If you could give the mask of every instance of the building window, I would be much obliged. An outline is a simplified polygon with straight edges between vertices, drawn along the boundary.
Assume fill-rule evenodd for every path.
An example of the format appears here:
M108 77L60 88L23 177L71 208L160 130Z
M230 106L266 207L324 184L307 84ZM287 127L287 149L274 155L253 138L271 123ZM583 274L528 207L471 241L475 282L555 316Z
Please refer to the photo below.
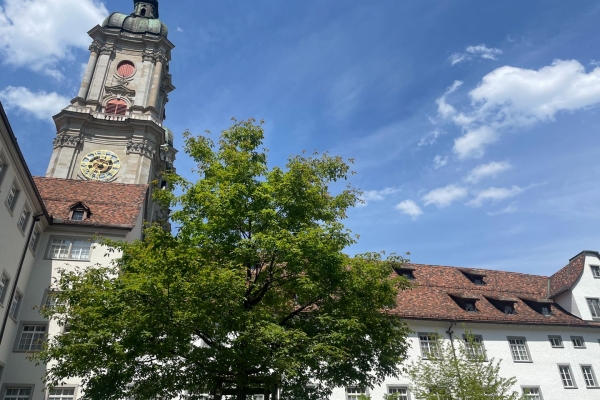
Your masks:
M541 392L539 387L523 387L523 396L524 400L542 400L542 397Z
M35 229L32 232L31 237L29 243L29 247L31 250L31 251L35 253L36 249L37 249L38 241L40 233Z
M597 381L593 370L592 366L588 365L582 365L581 368L585 383L587 388L593 388L598 387Z
M54 292L50 291L48 292L47 292L43 306L46 308L51 309L56 309L54 308L65 306L66 304L62 302L58 299L57 292Z
M0 277L0 303L4 305L4 300L6 296L6 294L8 290L8 285L10 280L6 274L2 274Z
M44 342L46 338L47 325L32 325L26 324L22 326L22 327L16 347L15 351L22 351L24 352L37 351L41 350Z
M127 110L127 103L123 100L118 99L114 99L109 101L106 105L105 110L105 114L114 115L125 115Z
M346 390L346 400L358 400L361 395L366 396L366 392L365 388L357 387L347 387Z
M478 286L482 286L486 284L484 280L485 276L486 275L482 275L463 271L461 271L472 283Z
M571 371L570 365L559 365L559 370L562 383L565 388L576 388L576 384Z
M408 389L407 387L388 387L388 394L394 396L396 400L409 400Z
M600 299L587 299L591 314L593 319L600 319Z
M600 278L600 266L591 266L592 276L593 274L594 278Z
M419 333L418 335L420 343L420 346L422 354L422 358L426 359L438 357L439 355L438 341L440 340L438 333Z
M85 211L81 210L74 210L71 216L71 220L76 221L83 221L85 218Z
M27 226L30 214L29 210L25 206L20 216L17 224L20 229L20 230L24 232Z
M91 245L93 244L87 240L65 239L58 239L54 238L51 242L47 258L58 259L82 260L86 261L90 259Z
M0 152L0 184L2 183L4 176L8 168L8 165L4 159L3 156L2 152Z
M10 189L5 202L11 212L13 210L19 195L20 191L13 185Z
M32 396L32 388L30 387L25 388L21 387L20 388L6 387L4 396L4 400L29 400Z
M483 342L482 336L478 335L469 336L463 335L463 338L465 342L465 351L467 355L470 359L477 360L486 360L486 354Z
M514 362L530 362L531 360L526 344L526 338L516 338L508 338L511 352Z
M585 342L583 338L583 337L576 336L578 337L572 336L571 338L574 348L584 349L585 347Z
M413 270L414 272L414 270L410 268L394 268L396 273L400 276L401 276L408 280L414 280L415 278Z
M74 400L75 394L75 388L54 388L56 389L51 389L49 392L48 400Z
M22 297L23 296L19 293L15 293L15 294L12 300L9 310L9 315L15 319L16 319L20 308Z
M549 336L549 340L552 347L555 348L564 348L564 347L561 336Z

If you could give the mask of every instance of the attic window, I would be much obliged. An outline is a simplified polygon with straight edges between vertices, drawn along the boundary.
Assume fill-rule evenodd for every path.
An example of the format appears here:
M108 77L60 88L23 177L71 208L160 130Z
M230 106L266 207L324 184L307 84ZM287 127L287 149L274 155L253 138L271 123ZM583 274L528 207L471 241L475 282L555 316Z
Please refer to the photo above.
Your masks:
M489 302L500 311L504 313L504 314L511 315L516 314L515 305L515 304L518 300L510 299L502 299L488 298L486 297Z
M141 16L146 16L146 10L147 9L143 8L141 10Z
M544 300L540 300L522 299L528 306L538 313L542 315L547 317L552 316L552 301Z
M595 278L599 278L600 280L600 266L594 265L592 265L591 268L592 274L594 277Z
M400 267L398 268L394 268L395 272L400 276L403 277L408 280L415 280L415 277L413 273L414 269L410 268L405 268Z
M114 99L109 101L106 105L105 110L105 114L114 115L125 115L127 110L127 104L124 100Z
M479 274L463 271L461 271L472 283L476 285L481 286L485 285L486 283L484 279L486 275Z
M478 312L476 304L480 297L461 294L448 294L456 303L458 305L464 310L468 312Z
M70 211L69 220L74 221L83 221L91 217L91 211L86 205L81 202L75 204L70 207Z
M76 221L81 221L85 219L85 211L83 210L74 210L72 214L70 219Z

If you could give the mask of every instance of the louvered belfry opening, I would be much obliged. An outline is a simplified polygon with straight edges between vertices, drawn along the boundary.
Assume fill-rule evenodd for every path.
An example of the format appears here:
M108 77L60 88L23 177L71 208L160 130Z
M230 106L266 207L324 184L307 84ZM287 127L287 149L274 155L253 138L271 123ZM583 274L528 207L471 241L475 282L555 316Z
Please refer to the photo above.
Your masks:
M121 77L128 78L132 76L135 72L135 65L130 61L124 61L119 64L117 68L117 72Z
M127 108L127 104L125 101L117 99L113 99L108 102L105 109L105 114L114 115L125 115L126 113Z

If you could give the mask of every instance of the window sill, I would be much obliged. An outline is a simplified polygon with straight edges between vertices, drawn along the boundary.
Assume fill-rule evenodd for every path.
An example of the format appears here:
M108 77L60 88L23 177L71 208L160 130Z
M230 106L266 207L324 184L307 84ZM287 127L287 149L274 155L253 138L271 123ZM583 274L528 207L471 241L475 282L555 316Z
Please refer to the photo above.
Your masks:
M590 387L585 387L588 389L600 389L600 386L592 386Z
M12 218L13 217L14 217L13 209L11 209L9 205L5 202L4 203Z
M80 259L76 259L64 258L66 259L58 258L51 258L45 257L44 260L56 261L73 262L79 262L88 263L92 261L90 259L84 260Z
M533 363L533 361L519 361L513 360L515 364L516 363Z
M9 314L10 320L11 318L14 323L18 323L17 319L12 315L10 315Z

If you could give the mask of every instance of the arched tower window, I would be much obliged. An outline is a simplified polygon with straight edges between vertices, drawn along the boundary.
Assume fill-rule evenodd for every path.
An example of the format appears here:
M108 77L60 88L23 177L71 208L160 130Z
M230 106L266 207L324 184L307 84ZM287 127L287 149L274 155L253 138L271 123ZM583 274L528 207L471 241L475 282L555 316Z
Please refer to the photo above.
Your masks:
M146 16L146 10L147 9L143 8L141 10L141 16Z
M127 108L127 104L125 101L118 99L113 99L108 102L105 108L105 114L114 115L125 115L126 113Z

